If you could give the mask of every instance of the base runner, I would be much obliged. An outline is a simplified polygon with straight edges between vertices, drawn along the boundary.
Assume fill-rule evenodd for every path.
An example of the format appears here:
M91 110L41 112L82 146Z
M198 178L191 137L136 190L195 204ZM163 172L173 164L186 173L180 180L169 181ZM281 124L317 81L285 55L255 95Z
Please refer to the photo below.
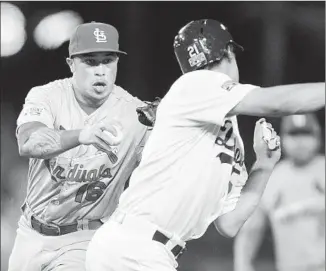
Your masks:
M174 41L174 48L177 59L184 74L175 81L166 95L157 107L155 124L151 135L145 147L140 165L132 174L129 187L122 195L117 209L109 220L97 232L90 243L86 258L87 271L139 271L153 270L168 271L176 270L177 264L176 259L184 248L187 241L201 237L213 221L220 234L233 238L247 219L252 214L259 202L273 168L280 157L279 139L269 124L259 120L256 125L254 139L254 149L256 153L256 161L248 177L244 162L244 149L237 123L237 115L270 116L278 116L316 110L325 105L325 83L303 84L262 88L252 85L240 84L235 52L236 48L243 48L236 44L224 25L216 21L205 19L191 22L181 29Z

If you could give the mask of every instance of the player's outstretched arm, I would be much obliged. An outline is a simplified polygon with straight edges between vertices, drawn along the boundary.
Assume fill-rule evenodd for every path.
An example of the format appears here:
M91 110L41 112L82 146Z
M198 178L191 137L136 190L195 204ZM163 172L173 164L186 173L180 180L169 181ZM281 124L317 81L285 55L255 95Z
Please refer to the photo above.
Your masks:
M48 128L45 124L38 122L30 122L20 126L17 133L17 137L19 150L20 155L25 157L32 158L48 159L53 157L68 150L77 146L80 144L78 140L80 130L70 131L57 131L53 129Z
M88 145L92 144L100 150L105 151L109 150L110 146L119 144L121 139L116 130L115 126L100 123L80 130L57 130L49 128L44 124L39 122L29 122L20 126L17 132L18 146L20 155L28 158L49 159L54 157L81 144Z
M249 217L252 215L259 203L268 181L276 164L279 160L281 155L280 145L273 150L271 150L269 146L263 138L264 133L263 130L263 118L256 123L254 135L254 148L256 155L256 162L252 168L247 181L241 192L241 194L234 210L220 216L214 222L216 229L223 235L227 237L235 237L238 232ZM273 130L272 131L271 139L279 138ZM267 125L272 129L270 124Z
M240 115L263 116L277 117L279 116L297 114L301 114L318 110L325 106L325 83L305 83L299 84L286 85L254 89L249 93L229 112L227 116Z
M233 244L234 266L234 271L255 271L254 265L254 261L257 255L262 242L265 230L268 222L267 217L265 213L262 208L258 207L251 217L246 221L244 225L240 230L235 239Z

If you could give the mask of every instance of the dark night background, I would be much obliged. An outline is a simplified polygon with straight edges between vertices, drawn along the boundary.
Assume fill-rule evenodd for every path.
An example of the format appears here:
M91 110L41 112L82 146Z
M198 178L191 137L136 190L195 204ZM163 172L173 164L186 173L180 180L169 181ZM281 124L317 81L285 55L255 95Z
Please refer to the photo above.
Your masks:
M129 54L120 58L117 83L134 95L144 100L152 100L157 96L161 97L166 93L170 86L181 74L172 47L174 37L180 28L191 20L206 18L217 19L226 25L236 41L246 49L238 58L241 82L265 86L284 84L325 81L325 2L161 2L11 2L21 9L26 19L27 40L22 50L13 56L1 58L1 204L1 232L2 238L1 243L2 271L6 270L8 256L10 252L20 211L19 207L22 202L26 188L27 160L19 157L15 137L15 121L21 109L26 95L33 86L45 84L56 79L71 76L65 59L68 55L68 41L56 50L42 50L34 43L33 32L40 20L49 14L63 10L72 10L79 13L84 22L96 21L110 23L118 29L120 36L120 48ZM209 271L213 270L232 271L232 240L221 237L211 226L203 238L189 243L187 253L180 258L180 271ZM249 170L254 160L252 145L253 128L256 118L239 116L239 125L246 149L246 163ZM259 271L273 271L273 255L270 234L267 234L258 261ZM325 114L323 109L316 114L325 131ZM267 119L279 130L279 118Z

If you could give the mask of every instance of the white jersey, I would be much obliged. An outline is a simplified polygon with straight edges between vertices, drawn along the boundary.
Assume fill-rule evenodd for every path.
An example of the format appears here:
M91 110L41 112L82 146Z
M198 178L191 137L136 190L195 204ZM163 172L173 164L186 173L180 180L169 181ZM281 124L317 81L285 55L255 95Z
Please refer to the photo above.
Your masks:
M36 121L40 122L55 130L74 130L93 125L101 121L106 121L112 119L118 120L123 128L123 140L113 151L109 157L106 153L98 150L92 145L80 145L65 152L51 159L39 159L31 158L29 165L27 196L25 202L27 206L38 219L47 223L53 223L61 225L75 223L79 220L107 219L115 209L122 191L132 172L137 166L147 130L145 126L139 123L135 108L144 104L117 85L108 98L96 111L89 115L82 110L75 98L72 86L71 77L54 81L45 85L33 88L27 95L23 109L17 121L18 128L25 123Z
M250 91L257 86L234 83L230 78L223 74L205 70L201 70L183 74L172 86L158 107L155 126L143 152L141 163L131 176L130 186L122 195L119 201L119 209L126 213L146 218L163 229L177 235L185 241L201 237L205 232L207 228L217 217L234 209L237 203L241 190L247 179L247 174L244 162L244 147L239 132L236 117L226 118L227 113Z

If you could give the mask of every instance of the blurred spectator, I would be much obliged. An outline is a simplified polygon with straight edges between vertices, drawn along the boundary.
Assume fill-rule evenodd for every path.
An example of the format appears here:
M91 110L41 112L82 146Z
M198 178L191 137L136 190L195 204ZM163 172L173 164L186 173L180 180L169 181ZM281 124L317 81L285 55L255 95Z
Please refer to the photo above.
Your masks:
M256 212L245 224L239 233L234 244L234 257L235 271L254 271L254 262L260 247L265 227L270 223L273 235L277 271L325 271L325 157L318 154L321 142L321 130L315 115L295 115L283 118L281 124L281 138L285 158L276 166L267 186L260 205Z

